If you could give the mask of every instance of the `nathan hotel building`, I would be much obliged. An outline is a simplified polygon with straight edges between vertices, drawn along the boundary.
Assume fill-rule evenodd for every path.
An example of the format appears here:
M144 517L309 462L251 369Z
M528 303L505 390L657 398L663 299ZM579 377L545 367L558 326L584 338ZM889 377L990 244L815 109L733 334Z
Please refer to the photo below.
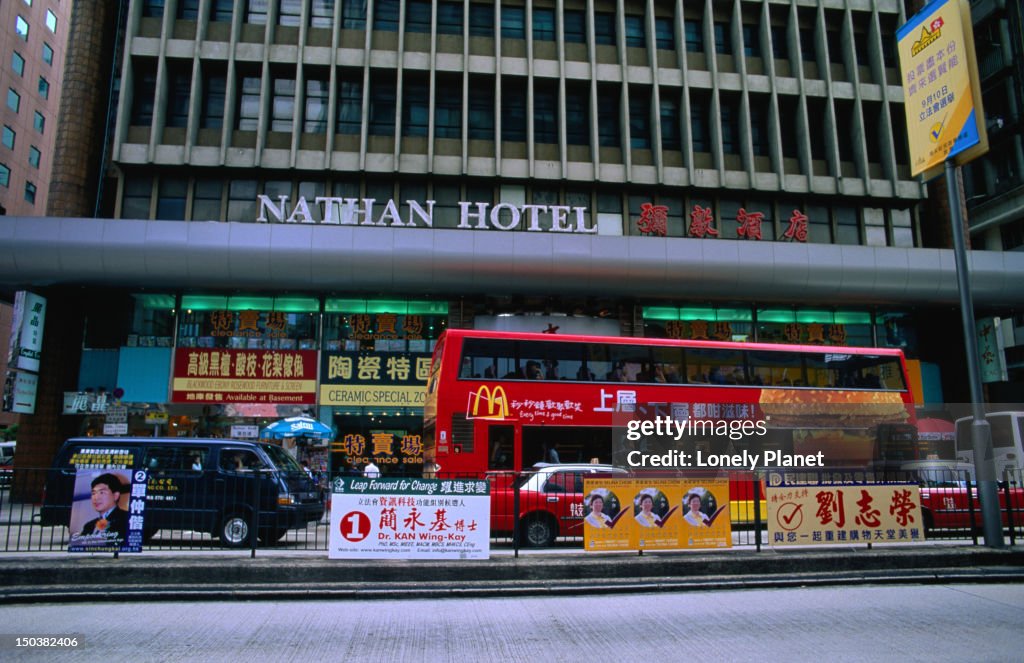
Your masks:
M9 218L0 223L0 282L46 297L46 325L34 414L22 416L24 433L44 462L68 434L102 434L107 425L138 434L245 436L275 417L306 410L338 429L338 440L361 440L400 463L416 463L425 376L433 343L446 327L904 348L926 402L966 401L953 253L937 238L944 220L925 213L926 187L910 176L894 33L908 13L898 0L646 0L409 0L133 0L75 4L67 73L92 71L98 83L78 86L62 109L95 129L66 141L68 167L55 179L46 216ZM978 316L1012 322L1024 301L1024 253L979 249L970 254ZM331 447L297 450L327 465ZM1022 385L1019 372L993 385L1010 391ZM111 424L105 412L117 400L128 409Z

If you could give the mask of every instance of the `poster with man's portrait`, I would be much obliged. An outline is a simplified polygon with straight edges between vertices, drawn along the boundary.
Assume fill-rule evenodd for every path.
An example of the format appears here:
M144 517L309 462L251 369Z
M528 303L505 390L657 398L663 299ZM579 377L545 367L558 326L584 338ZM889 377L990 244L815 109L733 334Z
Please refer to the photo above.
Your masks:
M69 552L141 552L143 533L143 520L146 485L146 472L141 470L134 471L125 469L90 469L77 471L69 528L71 534Z

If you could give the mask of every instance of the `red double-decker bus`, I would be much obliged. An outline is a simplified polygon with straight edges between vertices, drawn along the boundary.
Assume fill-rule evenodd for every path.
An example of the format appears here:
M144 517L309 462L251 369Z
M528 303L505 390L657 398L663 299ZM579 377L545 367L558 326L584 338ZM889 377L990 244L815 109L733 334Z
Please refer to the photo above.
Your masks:
M891 440L900 440L899 460L915 459L915 435L894 435L892 431L913 423L913 402L902 352L894 349L817 346L495 332L449 329L439 338L434 352L424 413L424 467L447 475L529 470L536 462L551 461L624 465L621 454L623 422L645 408L681 418L769 420L767 434L756 441L760 448L801 455L821 451L830 466L866 467L871 461L893 455ZM686 439L684 443L707 454L741 452L750 441L725 438ZM745 473L746 481L736 480L730 496L736 520L750 520L743 503L750 499L753 473Z

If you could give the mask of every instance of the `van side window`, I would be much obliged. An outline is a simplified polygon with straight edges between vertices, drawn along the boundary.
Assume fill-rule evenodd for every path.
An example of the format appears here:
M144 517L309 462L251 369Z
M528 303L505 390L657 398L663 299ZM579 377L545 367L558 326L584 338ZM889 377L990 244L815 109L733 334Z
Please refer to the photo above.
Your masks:
M207 469L207 459L209 454L209 450L205 448L187 449L187 455L183 456L182 470L200 472Z
M150 472L160 472L170 470L178 469L178 462L176 458L177 453L177 449L172 447L153 447L147 449L144 460L144 467Z
M262 464L256 454L250 450L232 449L223 449L220 455L220 468L227 471L250 471L262 467Z

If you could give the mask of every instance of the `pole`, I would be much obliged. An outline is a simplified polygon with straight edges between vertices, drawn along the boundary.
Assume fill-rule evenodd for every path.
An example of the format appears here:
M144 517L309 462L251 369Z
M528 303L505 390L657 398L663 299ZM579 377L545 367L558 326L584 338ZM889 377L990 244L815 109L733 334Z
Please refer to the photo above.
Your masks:
M961 209L961 198L957 175L958 168L952 160L946 160L945 169L960 303L973 416L971 431L972 444L985 543L987 547L1002 548L1005 544L1002 531L990 425L986 419L978 351L975 339L976 329L967 260L965 232Z

